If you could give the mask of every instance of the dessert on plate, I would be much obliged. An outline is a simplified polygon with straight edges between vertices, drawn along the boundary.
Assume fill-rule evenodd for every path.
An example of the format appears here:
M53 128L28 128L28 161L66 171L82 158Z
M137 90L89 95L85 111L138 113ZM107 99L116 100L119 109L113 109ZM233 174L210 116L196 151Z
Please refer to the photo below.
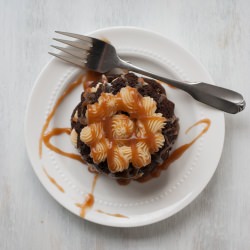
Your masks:
M174 113L174 103L167 99L165 90L160 83L154 80L137 76L132 73L118 75L101 75L99 80L91 82L82 94L80 103L75 108L71 117L71 140L85 161L99 172L117 179L138 179L149 174L169 157L169 153L178 135L179 127L178 120Z

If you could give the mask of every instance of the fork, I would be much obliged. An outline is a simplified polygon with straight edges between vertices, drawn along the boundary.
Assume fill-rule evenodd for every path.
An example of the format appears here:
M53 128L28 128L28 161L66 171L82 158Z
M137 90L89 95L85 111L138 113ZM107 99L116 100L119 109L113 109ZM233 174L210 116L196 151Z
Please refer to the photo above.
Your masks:
M84 68L101 73L105 73L115 68L127 69L127 70L136 72L140 74L145 75L169 84L186 92L198 101L228 113L234 114L243 110L246 104L242 95L234 91L203 82L183 82L160 76L145 70L123 60L118 56L114 46L101 40L91 37L67 32L55 31L55 32L72 38L76 38L77 40L72 41L54 38L53 39L64 44L69 45L69 47L62 47L51 45L53 47L68 54L69 56L62 54L57 54L49 52L49 54L68 62L81 67Z

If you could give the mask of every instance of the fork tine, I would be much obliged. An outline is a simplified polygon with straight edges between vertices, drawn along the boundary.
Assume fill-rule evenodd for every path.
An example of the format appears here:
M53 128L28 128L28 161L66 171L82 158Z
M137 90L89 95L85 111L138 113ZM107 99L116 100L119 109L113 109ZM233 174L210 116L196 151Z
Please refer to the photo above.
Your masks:
M85 60L87 58L88 52L83 50L75 49L75 50L71 48L66 48L53 45L50 46L66 53L76 57L80 59Z
M71 33L69 32L55 31L56 33L67 36L79 39L85 41L86 41L90 43L92 43L93 39L93 38L87 36Z
M54 53L48 52L49 54L65 61L70 63L74 64L83 68L85 67L85 62L82 60L76 58L70 57L65 56L56 54Z
M72 46L76 48L87 50L88 50L92 47L91 46L85 43L81 42L81 43L74 41L65 40L63 39L53 38L53 40L66 44Z

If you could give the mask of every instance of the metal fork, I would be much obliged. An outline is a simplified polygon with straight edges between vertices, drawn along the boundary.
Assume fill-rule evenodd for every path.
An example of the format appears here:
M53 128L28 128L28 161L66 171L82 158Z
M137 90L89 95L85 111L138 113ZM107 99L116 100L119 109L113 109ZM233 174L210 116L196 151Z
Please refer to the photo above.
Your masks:
M225 112L234 114L243 110L246 104L242 95L234 91L224 88L201 82L190 82L188 83L175 80L160 76L133 65L121 59L117 54L115 47L108 43L98 39L82 35L72 33L56 31L56 33L78 39L74 41L53 38L57 41L70 46L65 48L51 45L51 46L68 54L69 56L58 54L48 53L63 60L81 67L84 68L101 73L105 73L115 68L128 69L126 70L133 71L148 76L166 83L185 91L191 95L194 99Z

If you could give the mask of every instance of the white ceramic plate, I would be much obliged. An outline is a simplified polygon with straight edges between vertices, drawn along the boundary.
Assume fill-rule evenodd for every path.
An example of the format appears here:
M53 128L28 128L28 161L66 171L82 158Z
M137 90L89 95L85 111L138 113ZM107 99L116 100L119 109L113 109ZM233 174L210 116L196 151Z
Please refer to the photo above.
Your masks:
M195 127L186 135L185 130L196 122L204 118L210 118L211 126L208 132L202 137L178 160L171 165L168 170L163 172L160 177L143 184L135 182L127 186L121 186L104 176L99 177L94 194L95 198L94 208L87 212L85 219L100 224L118 227L132 227L150 224L164 219L176 213L189 204L204 188L212 177L220 158L223 146L224 136L224 117L223 113L207 106L199 103L193 99L187 94L179 90L166 87L168 98L175 102L175 112L180 120L180 134L174 147L178 147L192 140L202 129L203 125ZM66 208L77 215L81 212L75 203L83 203L86 194L90 192L93 174L89 173L85 165L54 153L43 147L43 156L40 160L38 152L39 136L46 117L57 99L68 84L80 74L80 69L56 59L52 59L45 67L39 76L32 91L29 101L25 121L25 134L27 150L35 172L44 186L53 197ZM141 29L129 27L114 27L96 31L90 34L98 38L108 38L117 49L120 55L131 62L157 73L174 78L183 80L202 81L212 83L211 77L201 64L189 53L172 41L160 35ZM71 112L80 99L81 86L68 96L59 108L49 127L69 127ZM51 139L53 143L69 152L75 151L67 135ZM48 173L64 188L65 193L60 192L48 179L42 169L44 165ZM109 213L120 213L129 218L120 218L98 213L97 208Z

